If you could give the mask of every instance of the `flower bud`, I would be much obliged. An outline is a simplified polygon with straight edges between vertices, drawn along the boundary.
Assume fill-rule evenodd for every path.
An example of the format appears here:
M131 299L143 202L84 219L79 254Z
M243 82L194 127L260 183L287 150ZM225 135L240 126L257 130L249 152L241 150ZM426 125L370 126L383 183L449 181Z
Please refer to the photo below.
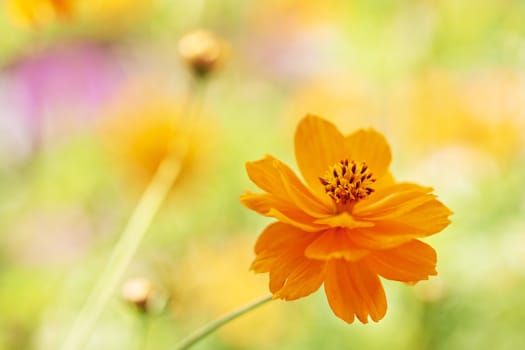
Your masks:
M152 296L153 289L153 285L148 279L142 278L134 278L126 281L122 288L121 294L123 299L129 303L135 306L139 311L144 312L148 312L148 305Z
M180 54L184 61L188 64L195 76L203 78L216 69L223 61L226 55L227 49L227 45L223 40L207 30L200 29L191 32L183 36L179 41L178 48Z

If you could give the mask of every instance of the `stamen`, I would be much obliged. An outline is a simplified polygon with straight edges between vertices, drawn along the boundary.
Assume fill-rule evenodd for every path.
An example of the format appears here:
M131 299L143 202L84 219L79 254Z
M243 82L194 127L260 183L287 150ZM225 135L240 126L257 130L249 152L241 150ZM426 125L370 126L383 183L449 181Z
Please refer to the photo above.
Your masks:
M354 161L349 162L348 159L344 159L329 168L327 172L323 177L319 177L319 180L324 187L327 194L337 203L345 204L349 202L356 202L365 198L372 194L375 190L370 186L376 181L365 162L358 163Z

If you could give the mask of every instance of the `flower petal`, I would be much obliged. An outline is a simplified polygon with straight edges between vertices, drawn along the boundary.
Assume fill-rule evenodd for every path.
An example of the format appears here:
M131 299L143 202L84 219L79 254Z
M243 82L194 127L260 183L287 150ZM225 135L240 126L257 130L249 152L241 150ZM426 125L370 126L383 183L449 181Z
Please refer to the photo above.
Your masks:
M257 273L270 272L270 290L276 297L288 300L293 300L310 294L314 292L319 288L323 281L324 262L308 259L304 255L304 250L310 243L318 237L318 234L304 232L292 226L277 222L267 227L258 239L255 248L256 258L252 264L251 268Z
M331 260L326 263L324 284L325 290L329 304L335 315L347 322L352 323L355 315L363 323L367 323L369 315L372 320L376 322L383 318L386 312L387 304L383 287L377 275L373 274L363 263L355 263L342 260Z
M315 224L316 219L306 214L291 203L285 200L278 198L272 194L264 193L259 194L247 193L240 196L241 203L264 216L273 217L283 222L288 223L309 232L314 232L323 229L326 225Z
M342 213L324 218L318 219L314 221L314 223L327 225L331 227L342 227L350 229L362 227L370 227L374 226L374 223L369 221L361 221L357 220L353 217L347 212L342 212Z
M268 213L267 216L273 217L279 220L280 222L291 225L306 232L317 232L327 227L318 227L300 220L297 220L287 216L277 210L272 208Z
M361 259L370 253L370 251L361 248L355 245L351 240L348 230L341 228L334 228L322 232L320 236L307 247L305 251L305 256L312 259L324 260L335 259L344 259L350 261L356 261Z
M398 223L403 224L420 231L426 235L433 234L439 232L449 225L450 221L447 217L453 214L444 204L434 198L433 200L419 206L397 217L391 219L391 221Z
M377 191L381 190L384 188L392 186L395 184L395 180L393 176L390 171L387 171L382 177L378 178L376 182L374 183L373 188Z
M394 248L406 243L418 237L425 236L418 230L416 230L408 226L389 222L381 222L371 228L359 229L352 230L351 238L355 245L364 249L377 250L382 250Z
M392 249L380 251L375 251L366 257L366 263L372 271L387 279L405 282L415 282L428 279L430 275L437 275L436 268L435 270L437 258L435 250L430 246L418 240L413 240L398 247Z
M382 177L388 170L391 160L391 153L390 148L384 136L378 132L372 129L361 129L345 137L345 146L348 159L360 162L366 162L372 172L376 178Z
M330 214L331 208L317 199L310 191L298 178L290 168L272 156L267 156L263 159L258 161L245 163L248 175L255 184L265 191L286 202L291 203L309 215L316 217L322 217Z
M287 275L286 280L283 287L274 293L274 298L280 298L284 300L294 300L308 295L318 290L322 284L324 279L324 273L325 263L320 261L303 258L295 263L283 264L279 266L280 273Z
M329 167L346 158L345 149L345 141L344 137L333 124L321 118L311 115L309 115L302 119L298 126L295 136L295 153L297 164L305 180L311 189L317 196L321 200L329 206L333 201L326 194L324 188L319 181L319 177L323 176L329 169Z
M428 236L440 231L450 223L446 209L440 202L436 201L421 206L406 214L393 220L376 221L375 226L367 228L360 228L352 230L352 240L356 245L366 249L381 250L397 247L414 239ZM434 208L426 208L430 206Z
M359 228L354 231L353 240L362 247L373 249L386 249L396 247L413 239L430 235L438 232L445 228L451 221L447 217L453 213L437 199L434 195L429 193L433 189L411 184L397 184L379 191L366 200L357 203L353 209L352 215L358 220L369 220L374 222L375 226L367 228Z
M433 188L419 186L419 185L408 183L400 183L382 189L373 194L368 198L357 203L352 210L352 214L356 217L367 219L382 219L395 216L399 213L405 212L423 203L433 200L435 196L431 194Z
M327 205L321 201L310 192L287 166L280 162L276 163L276 168L280 171L282 183L285 189L287 194L294 204L306 213L314 217L325 217L333 212L334 203Z

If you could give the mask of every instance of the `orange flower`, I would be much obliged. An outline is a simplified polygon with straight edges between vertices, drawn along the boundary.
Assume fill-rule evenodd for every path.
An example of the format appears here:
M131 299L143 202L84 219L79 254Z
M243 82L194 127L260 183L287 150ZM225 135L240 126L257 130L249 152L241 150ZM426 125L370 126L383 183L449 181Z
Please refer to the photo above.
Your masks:
M306 182L305 186L289 167L271 156L258 161L247 163L247 171L251 180L266 193L249 193L242 195L241 200L246 207L279 220L266 228L255 245L256 258L250 267L257 273L269 273L269 287L275 298L293 300L312 294L323 284L329 304L336 316L351 324L356 317L363 323L368 323L368 316L376 322L384 317L388 306L380 277L412 284L436 274L436 254L433 248L417 239L439 232L450 223L448 216L453 213L438 200L430 188L410 183L396 183L389 171L391 156L389 145L381 134L371 129L357 131L347 136L342 135L332 123L318 117L308 115L300 122L295 135L295 153L298 166Z

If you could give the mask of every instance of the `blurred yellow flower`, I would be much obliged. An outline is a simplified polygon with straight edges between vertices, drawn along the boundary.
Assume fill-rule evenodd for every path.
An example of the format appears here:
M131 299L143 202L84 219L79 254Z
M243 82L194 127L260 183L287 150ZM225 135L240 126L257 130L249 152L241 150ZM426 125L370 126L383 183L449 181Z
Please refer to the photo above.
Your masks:
M348 15L348 7L349 3L342 0L312 1L290 0L271 0L263 2L256 2L250 9L249 18L254 21L259 26L272 26L276 21L281 22L294 22L301 25L312 25L337 22L343 15Z
M37 28L57 21L70 19L73 14L77 1L78 0L7 0L5 4L6 8L6 12L13 23L22 27L33 28Z
M433 248L418 239L440 232L448 225L451 211L436 198L431 188L409 183L396 183L389 170L391 158L390 148L383 136L372 129L358 130L345 137L332 123L315 116L307 116L299 123L295 137L295 152L297 163L307 185L303 184L290 168L271 156L258 161L246 163L249 178L265 193L248 193L241 196L242 204L263 215L275 218L279 221L269 225L260 236L255 246L256 258L250 267L257 273L269 273L269 288L276 299L293 300L312 294L323 284L329 304L335 315L349 323L356 317L363 323L367 323L369 317L376 322L384 317L387 307L386 297L379 277L409 283L415 283L436 274L436 253Z
M182 163L182 169L178 181L193 170L196 166L195 157L203 143L192 142L190 119L188 115L183 115L183 104L161 93L157 94L152 90L141 88L123 93L109 109L107 118L102 121L101 129L105 143L120 164L141 183L149 180L156 171L161 162L169 155L179 156ZM192 129L201 132L197 126Z
M134 23L148 13L148 11L152 9L153 0L91 0L87 1L81 1L79 4L79 15L86 21L91 23L95 22L97 23L109 31L118 31L122 26L126 27L129 23Z
M408 85L396 89L397 93L393 95L391 110L397 122L399 134L411 136L400 138L407 149L414 149L414 144L421 151L453 144L464 144L473 146L490 154L499 161L510 159L519 152L523 144L523 120L525 120L525 110L520 104L525 94L525 83L514 74L499 72L486 73L475 78L457 78L445 72L435 71L418 77Z
M15 25L26 28L38 29L42 27L66 20L73 20L78 23L82 22L90 24L97 23L99 26L90 26L91 30L99 30L110 26L112 31L118 31L119 27L124 24L145 14L147 9L151 7L152 2L149 0L91 0L87 1L71 0L7 0L6 5L6 11L9 17Z

